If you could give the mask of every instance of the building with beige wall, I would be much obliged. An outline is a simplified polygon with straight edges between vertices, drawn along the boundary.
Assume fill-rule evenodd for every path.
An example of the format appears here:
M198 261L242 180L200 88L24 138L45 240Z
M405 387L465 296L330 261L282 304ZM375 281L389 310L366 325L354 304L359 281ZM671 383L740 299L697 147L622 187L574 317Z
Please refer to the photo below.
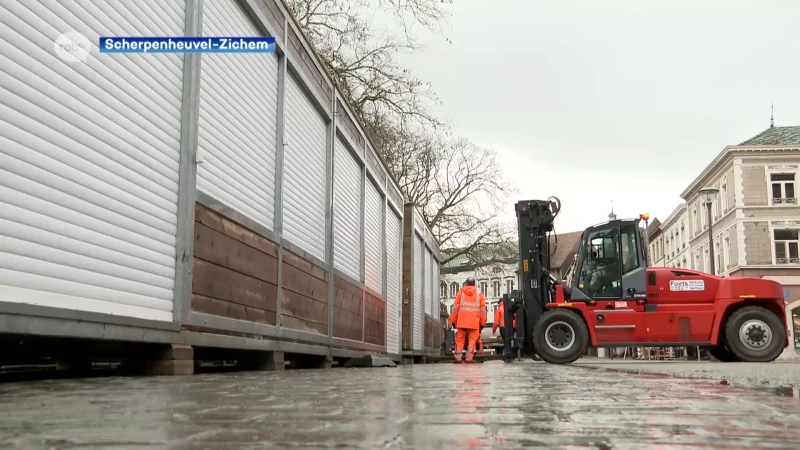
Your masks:
M689 256L689 240L690 232L687 214L687 204L681 203L661 225L665 257L664 258L664 266L675 268L689 268L690 261Z
M650 261L652 267L662 267L666 266L664 239L664 235L662 225L658 218L654 218L653 222L648 225L647 231L649 246Z
M691 232L688 245L692 263L689 268L709 273L709 245L707 213L700 190L705 187L717 187L719 193L712 205L712 227L716 272L717 276L750 276L767 278L779 281L784 287L790 309L796 310L794 316L795 328L800 338L800 266L798 251L800 227L800 204L797 199L797 186L800 181L800 127L772 127L739 145L727 146L684 191L681 196L686 202ZM796 347L800 348L799 338Z

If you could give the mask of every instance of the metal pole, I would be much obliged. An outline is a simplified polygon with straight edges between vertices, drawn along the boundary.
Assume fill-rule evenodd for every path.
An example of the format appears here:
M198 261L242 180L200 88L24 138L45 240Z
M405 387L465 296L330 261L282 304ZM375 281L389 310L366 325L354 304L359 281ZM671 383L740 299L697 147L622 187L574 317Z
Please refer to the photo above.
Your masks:
M707 216L709 227L709 242L710 268L710 272L712 275L715 274L714 254L713 237L712 217L711 210L712 202L708 201L706 202L707 210Z

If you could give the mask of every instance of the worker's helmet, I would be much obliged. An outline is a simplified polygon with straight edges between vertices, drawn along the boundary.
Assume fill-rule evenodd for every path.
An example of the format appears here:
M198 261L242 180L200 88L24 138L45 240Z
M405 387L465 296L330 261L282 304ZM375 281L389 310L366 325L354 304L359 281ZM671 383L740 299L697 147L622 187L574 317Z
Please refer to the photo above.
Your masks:
M476 283L474 278L470 277L466 279L465 284L465 285L470 286L475 286Z

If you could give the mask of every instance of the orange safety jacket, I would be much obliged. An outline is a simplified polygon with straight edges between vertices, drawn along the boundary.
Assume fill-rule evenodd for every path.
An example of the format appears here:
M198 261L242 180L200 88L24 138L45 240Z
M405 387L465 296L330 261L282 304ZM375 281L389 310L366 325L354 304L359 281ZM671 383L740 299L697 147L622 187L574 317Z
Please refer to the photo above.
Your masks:
M458 329L473 329L477 330L483 327L487 323L485 300L484 294L478 291L475 286L464 286L457 293L450 317L450 323Z
M497 330L497 328L505 326L504 319L504 303L500 302L495 312L495 316L493 326L492 328L493 332ZM513 327L516 328L516 318L513 321Z

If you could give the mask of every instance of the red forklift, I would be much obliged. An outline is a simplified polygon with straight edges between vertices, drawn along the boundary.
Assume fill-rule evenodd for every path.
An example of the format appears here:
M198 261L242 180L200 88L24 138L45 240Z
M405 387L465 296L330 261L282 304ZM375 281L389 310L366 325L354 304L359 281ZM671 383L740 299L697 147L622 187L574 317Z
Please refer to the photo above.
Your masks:
M556 364L571 363L584 355L588 347L637 347L696 346L707 347L712 355L720 361L768 362L775 360L789 344L782 286L776 281L747 277L719 277L694 270L651 266L646 228L648 215L644 214L638 218L613 220L590 227L583 231L572 279L558 280L549 273L552 240L554 236L554 220L562 206L557 197L546 200L521 201L515 205L519 238L520 289L503 296L507 340L504 361L511 362L518 354ZM514 318L518 320L516 330L511 325Z

